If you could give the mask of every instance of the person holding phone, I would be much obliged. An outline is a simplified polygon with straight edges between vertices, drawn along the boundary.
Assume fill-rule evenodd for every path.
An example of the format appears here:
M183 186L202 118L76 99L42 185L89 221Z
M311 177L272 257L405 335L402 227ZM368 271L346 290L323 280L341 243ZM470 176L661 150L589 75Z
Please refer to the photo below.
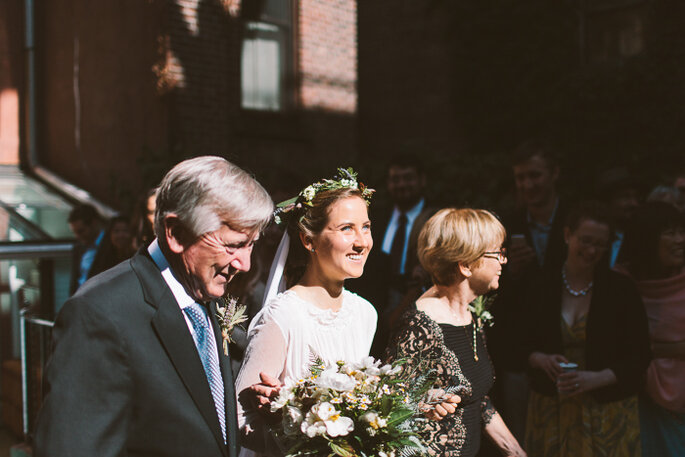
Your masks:
M612 224L604 207L596 203L585 203L570 212L564 228L564 236L568 249L566 261L558 270L543 273L526 294L526 299L531 308L524 325L520 328L522 353L521 358L527 362L531 385L526 431L526 448L530 455L558 456L563 455L592 457L602 455L641 456L637 394L643 383L650 356L647 321L642 301L633 282L628 277L609 269L605 255L612 240Z

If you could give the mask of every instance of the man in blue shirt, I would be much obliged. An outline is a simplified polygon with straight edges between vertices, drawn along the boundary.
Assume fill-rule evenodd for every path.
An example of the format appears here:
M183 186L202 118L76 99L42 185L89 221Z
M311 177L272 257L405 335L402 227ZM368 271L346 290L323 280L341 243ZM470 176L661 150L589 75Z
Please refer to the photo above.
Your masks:
M68 217L68 222L73 233L77 241L74 251L70 291L72 294L90 277L89 273L101 245L104 234L103 224L97 211L91 204L82 204L73 208Z

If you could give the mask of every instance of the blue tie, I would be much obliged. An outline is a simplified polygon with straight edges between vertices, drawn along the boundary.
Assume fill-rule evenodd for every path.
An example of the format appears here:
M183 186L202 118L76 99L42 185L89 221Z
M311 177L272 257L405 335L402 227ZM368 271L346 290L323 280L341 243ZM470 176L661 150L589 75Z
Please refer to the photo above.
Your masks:
M195 343L203 365L209 384L210 389L212 394L224 441L226 444L224 390L223 381L218 363L218 357L212 357L211 348L211 339L214 336L209 325L206 313L202 306L197 303L188 306L183 309L186 314L189 318L195 331Z

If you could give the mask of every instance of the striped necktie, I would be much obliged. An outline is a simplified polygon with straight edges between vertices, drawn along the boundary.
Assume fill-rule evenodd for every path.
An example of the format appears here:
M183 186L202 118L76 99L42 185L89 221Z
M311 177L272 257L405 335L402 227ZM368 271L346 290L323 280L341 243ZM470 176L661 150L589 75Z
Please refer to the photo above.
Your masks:
M214 336L208 321L206 312L200 304L195 303L183 309L186 314L189 318L195 331L195 343L203 365L205 373L207 377L218 417L225 444L226 439L224 391L223 381L218 361L218 351L213 358L211 340Z

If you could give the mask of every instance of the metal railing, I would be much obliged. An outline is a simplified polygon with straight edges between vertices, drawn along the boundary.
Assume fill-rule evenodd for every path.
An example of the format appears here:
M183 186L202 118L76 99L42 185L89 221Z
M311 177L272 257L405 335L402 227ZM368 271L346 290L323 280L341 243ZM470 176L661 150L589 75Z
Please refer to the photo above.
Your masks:
M22 416L24 440L30 441L34 427L35 421L43 399L43 375L45 365L50 355L52 330L54 322L30 316L27 308L20 310L20 321L22 392Z

